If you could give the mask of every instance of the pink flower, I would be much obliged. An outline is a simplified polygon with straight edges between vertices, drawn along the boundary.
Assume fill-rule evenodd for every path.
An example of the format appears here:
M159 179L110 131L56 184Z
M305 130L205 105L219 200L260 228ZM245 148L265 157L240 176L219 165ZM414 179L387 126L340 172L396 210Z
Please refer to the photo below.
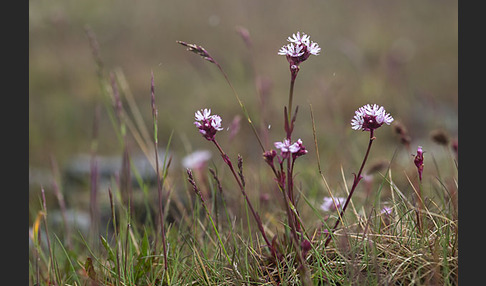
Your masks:
M286 158L290 155L288 154L293 154L294 158L305 154L308 152L303 145L301 139L298 139L296 143L291 144L289 139L284 139L284 141L282 142L275 142L274 145L276 148L281 150L282 158Z
M297 157L307 154L308 152L303 144L302 140L300 139L299 139L292 145L297 145L294 147L299 149L295 152L291 152L293 153L294 160Z
M200 110L195 112L195 120L194 124L198 127L199 131L206 139L211 141L215 139L215 134L219 131L224 130L221 126L222 120L220 116L216 115L210 115L212 110L208 109Z
M424 159L423 155L424 151L423 152L422 146L418 146L417 153L415 156L414 161L415 164L417 168L419 176L419 179L422 180L422 176L424 164Z
M310 41L310 37L304 33L297 32L286 40L291 43L281 47L278 53L280 55L285 55L287 59L291 66L298 66L302 62L306 60L310 55L319 55L321 49L317 43Z
M297 151L297 146L293 146L296 144L290 144L290 140L285 138L283 142L275 142L274 145L277 149L280 149L282 153L287 153L291 152L292 153Z
M384 206L380 212L380 214L386 215L389 216L392 214L392 208L385 206Z
M266 150L263 154L264 159L267 164L269 164L273 169L274 167L274 162L273 164L274 159L277 155L276 151L272 149L273 150L267 151Z
M341 209L345 203L346 202L346 198L344 197L334 197L334 202L333 199L330 197L324 197L323 202L320 207L323 211L332 211L336 210L336 205L338 209Z
M205 166L207 162L212 156L211 152L207 150L198 150L194 152L193 152L186 156L182 159L182 164L186 170L188 168L191 169L199 169Z
M394 119L389 113L386 113L385 109L381 106L374 104L372 105L368 104L361 107L356 111L355 110L355 115L351 122L352 129L357 130L370 131L379 128L384 122L389 126Z

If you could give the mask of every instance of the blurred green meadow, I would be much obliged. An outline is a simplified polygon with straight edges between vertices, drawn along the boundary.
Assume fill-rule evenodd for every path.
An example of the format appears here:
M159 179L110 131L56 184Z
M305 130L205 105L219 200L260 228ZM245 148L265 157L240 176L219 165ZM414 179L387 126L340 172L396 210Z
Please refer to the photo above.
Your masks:
M121 69L145 117L150 120L150 71L154 72L162 139L175 129L174 143L180 141L180 133L194 141L198 136L191 124L194 111L207 106L222 115L225 123L241 112L230 90L215 68L184 50L175 40L203 45L221 63L257 124L260 117L253 76L260 76L270 81L272 87L268 105L274 116L270 122L272 139L279 139L282 107L287 101L289 75L287 61L276 53L292 32L303 31L322 47L321 55L303 64L296 87L295 104L300 106L299 124L309 127L308 105L312 104L316 114L316 123L324 152L360 136L350 131L349 122L356 108L367 103L380 103L410 130L414 143L428 144L428 133L433 129L443 128L453 136L457 135L458 69L458 26L457 1L355 2L333 1L171 1L114 2L84 1L29 1L29 162L32 167L46 166L51 153L62 163L70 154L88 151L95 103L100 103L100 90L96 75L96 67L84 29L87 25L97 35L101 56L107 69ZM117 153L110 124L104 114L100 119L100 153ZM248 49L236 31L238 25L249 30L253 48ZM307 138L310 130L301 130L302 136ZM342 152L338 161L344 160L347 152ZM245 138L247 129L243 128L241 137Z

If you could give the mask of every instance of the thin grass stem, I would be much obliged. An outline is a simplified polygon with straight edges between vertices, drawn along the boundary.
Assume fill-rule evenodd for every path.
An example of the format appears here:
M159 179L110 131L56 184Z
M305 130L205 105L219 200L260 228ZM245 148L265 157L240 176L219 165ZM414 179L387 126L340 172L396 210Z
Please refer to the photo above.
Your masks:
M163 183L160 174L159 166L158 143L157 117L158 112L156 108L155 101L155 97L154 76L152 71L151 76L151 102L153 121L153 129L155 156L157 181L158 199L159 215L161 232L163 248L164 260L164 268L167 273L168 268L167 255L165 231L164 220L164 210L162 202L162 193Z

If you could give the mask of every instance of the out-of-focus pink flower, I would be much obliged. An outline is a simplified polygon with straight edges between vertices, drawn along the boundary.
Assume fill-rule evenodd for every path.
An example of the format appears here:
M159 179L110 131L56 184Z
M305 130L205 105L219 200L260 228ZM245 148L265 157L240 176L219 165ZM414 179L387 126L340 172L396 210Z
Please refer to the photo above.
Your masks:
M368 104L361 107L356 111L355 110L355 115L351 122L352 129L357 130L370 131L378 128L385 123L385 124L390 125L394 120L392 116L388 112L387 114L383 107L376 104L372 105Z
M182 164L185 169L189 168L190 169L199 169L206 165L207 162L212 156L211 152L207 150L197 150L184 157L182 160Z
M384 215L387 215L388 216L392 214L392 208L385 206L381 209L380 213Z
M238 133L240 129L241 116L240 115L236 115L230 124L227 129L230 133L227 140L232 141Z
M346 198L344 197L334 197L334 202L332 197L324 197L323 202L320 207L323 211L333 211L337 210L336 207L336 205L338 209L341 209L345 203L346 202Z

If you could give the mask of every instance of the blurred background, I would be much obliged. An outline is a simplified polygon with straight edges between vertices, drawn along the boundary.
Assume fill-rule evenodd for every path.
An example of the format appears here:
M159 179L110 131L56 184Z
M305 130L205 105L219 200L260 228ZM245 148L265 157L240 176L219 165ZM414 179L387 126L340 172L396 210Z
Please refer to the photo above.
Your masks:
M271 149L273 141L281 141L285 135L283 128L283 106L287 105L290 74L286 58L276 53L285 44L287 37L298 31L307 33L321 48L320 56L312 56L302 64L296 81L293 105L300 106L293 138L302 138L310 154L302 158L302 166L309 166L313 177L317 172L316 159L310 112L312 105L322 169L332 184L341 181L341 166L349 176L358 170L369 136L351 129L350 121L358 107L368 103L383 105L394 118L408 130L411 149L400 149L399 156L404 158L403 168L410 168L411 156L419 144L440 163L440 157L449 155L431 138L435 131L445 133L450 141L457 140L458 124L458 2L453 0L437 1L278 1L274 0L202 1L52 1L29 1L29 177L33 202L38 205L39 185L51 190L52 159L56 162L61 174L84 154L89 154L95 117L99 128L97 154L104 156L122 156L123 151L107 112L97 74L97 66L86 32L87 28L95 35L99 45L99 53L106 71L123 75L147 127L151 131L150 80L153 71L158 117L160 147L165 148L173 131L170 151L174 156L174 173L181 173L181 159L197 149L209 149L217 162L216 150L197 131L193 124L195 111L206 107L222 117L225 129L241 115L239 132L232 139L230 135L234 126L218 135L221 144L233 159L239 152L245 159L245 166L262 165L261 149L246 121L235 97L216 66L185 50L178 40L203 46L222 66L249 112L251 118L261 134L266 148ZM390 161L401 143L393 128L380 128L369 162ZM137 143L129 137L130 151L139 152ZM96 106L101 106L99 118L95 116ZM241 37L247 30L249 38ZM305 179L305 167L300 167Z

